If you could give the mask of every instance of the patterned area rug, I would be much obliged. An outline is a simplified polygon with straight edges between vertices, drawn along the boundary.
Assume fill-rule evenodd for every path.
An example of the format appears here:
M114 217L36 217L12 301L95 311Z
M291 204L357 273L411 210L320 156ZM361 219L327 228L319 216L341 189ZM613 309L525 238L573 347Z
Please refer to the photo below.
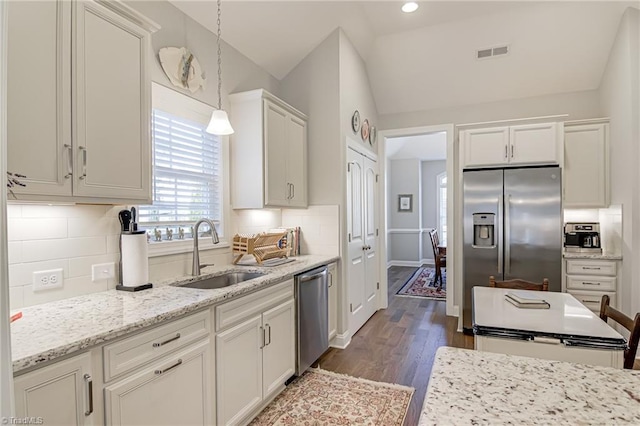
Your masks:
M417 270L402 288L396 294L403 296L411 296L427 298L439 300L446 300L446 268L442 268L443 284L440 291L434 283L435 275L435 267L422 267L417 269Z
M403 386L366 380L318 369L310 369L294 381L279 395L251 422L249 426L294 425L359 425L402 426L414 389Z

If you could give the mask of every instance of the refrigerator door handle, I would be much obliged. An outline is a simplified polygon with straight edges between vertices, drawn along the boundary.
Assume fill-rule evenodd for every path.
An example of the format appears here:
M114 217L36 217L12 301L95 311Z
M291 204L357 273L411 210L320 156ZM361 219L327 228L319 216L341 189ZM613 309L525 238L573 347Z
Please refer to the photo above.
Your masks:
M500 235L500 231L498 231L498 235L496 237L498 248L497 271L498 275L503 273L503 244L501 243L501 239L502 235ZM498 225L496 228L499 230L502 229L499 225L503 219L503 213L504 199L503 195L500 195L498 201L498 219L497 217Z
M505 276L504 279L508 279L507 276L510 272L510 209L511 195L509 194L505 197L504 208L505 213L504 230L505 259L505 268L504 272Z

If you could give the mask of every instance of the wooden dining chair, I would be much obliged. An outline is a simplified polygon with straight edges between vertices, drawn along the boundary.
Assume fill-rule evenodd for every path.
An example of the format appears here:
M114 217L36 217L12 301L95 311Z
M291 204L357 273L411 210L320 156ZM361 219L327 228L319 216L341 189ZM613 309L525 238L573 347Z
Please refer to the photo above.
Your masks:
M635 317L633 320L625 314L610 306L610 298L607 294L602 296L600 311L600 318L606 322L608 322L608 318L610 318L621 325L629 331L630 335L628 341L628 348L624 353L624 369L633 369L634 364L640 338L640 313L636 313Z
M489 286L499 288L518 289L525 290L548 291L549 285L549 280L546 278L544 278L542 283L536 283L520 279L516 279L504 281L496 281L494 276L489 276Z
M434 258L435 268L436 273L435 278L434 284L439 282L438 289L441 289L443 285L442 273L441 268L446 268L446 247L441 247L440 244L438 234L436 229L432 229L429 233L432 245Z

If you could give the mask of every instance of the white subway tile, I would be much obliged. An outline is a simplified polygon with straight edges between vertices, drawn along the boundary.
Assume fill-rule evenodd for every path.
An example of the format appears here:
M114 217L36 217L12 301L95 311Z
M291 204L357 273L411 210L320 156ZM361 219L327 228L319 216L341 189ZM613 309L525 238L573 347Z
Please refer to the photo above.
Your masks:
M13 218L8 220L8 241L22 241L67 238L67 221L63 218Z
M16 242L8 242L8 263L13 264L22 262L22 241Z
M21 263L9 266L9 278L10 286L32 285L33 279L33 273L35 272L54 269L63 269L63 276L65 279L69 277L69 261L66 259L61 259L52 261Z
M77 257L69 259L69 277L91 276L92 272L92 267L94 264L111 263L117 264L119 261L119 256L116 254L101 254L103 255Z
M7 218L15 218L22 217L22 205L11 204L7 204Z
M120 239L120 235L108 235L107 237L106 235L107 252L108 254L119 253L120 251L119 245Z
M70 238L77 237L105 236L120 235L120 224L118 219L111 217L104 216L98 218L84 217L68 219L68 235Z
M108 286L105 280L93 284L88 277L74 278L66 279L63 288L54 289L37 292L33 292L32 288L28 286L24 286L24 306L30 306L68 298L102 291L106 291Z
M27 241L23 242L23 262L31 262L94 255L106 254L106 237L88 237L86 238L74 238L54 240L43 240Z
M11 287L9 292L10 302L10 310L14 310L19 309L25 306L24 303L23 289L22 285L17 287Z

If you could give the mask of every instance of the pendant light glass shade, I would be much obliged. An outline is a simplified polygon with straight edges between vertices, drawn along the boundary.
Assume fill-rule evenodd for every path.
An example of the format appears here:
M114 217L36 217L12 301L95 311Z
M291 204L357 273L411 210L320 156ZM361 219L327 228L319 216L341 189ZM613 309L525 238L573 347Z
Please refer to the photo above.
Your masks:
M217 0L217 49L218 71L218 109L213 111L210 121L206 129L206 132L216 135L229 135L235 133L230 123L227 113L222 108L221 98L222 76L221 42L221 0Z
M206 132L217 135L229 135L235 133L230 123L227 113L223 110L214 110L211 119L206 129Z

